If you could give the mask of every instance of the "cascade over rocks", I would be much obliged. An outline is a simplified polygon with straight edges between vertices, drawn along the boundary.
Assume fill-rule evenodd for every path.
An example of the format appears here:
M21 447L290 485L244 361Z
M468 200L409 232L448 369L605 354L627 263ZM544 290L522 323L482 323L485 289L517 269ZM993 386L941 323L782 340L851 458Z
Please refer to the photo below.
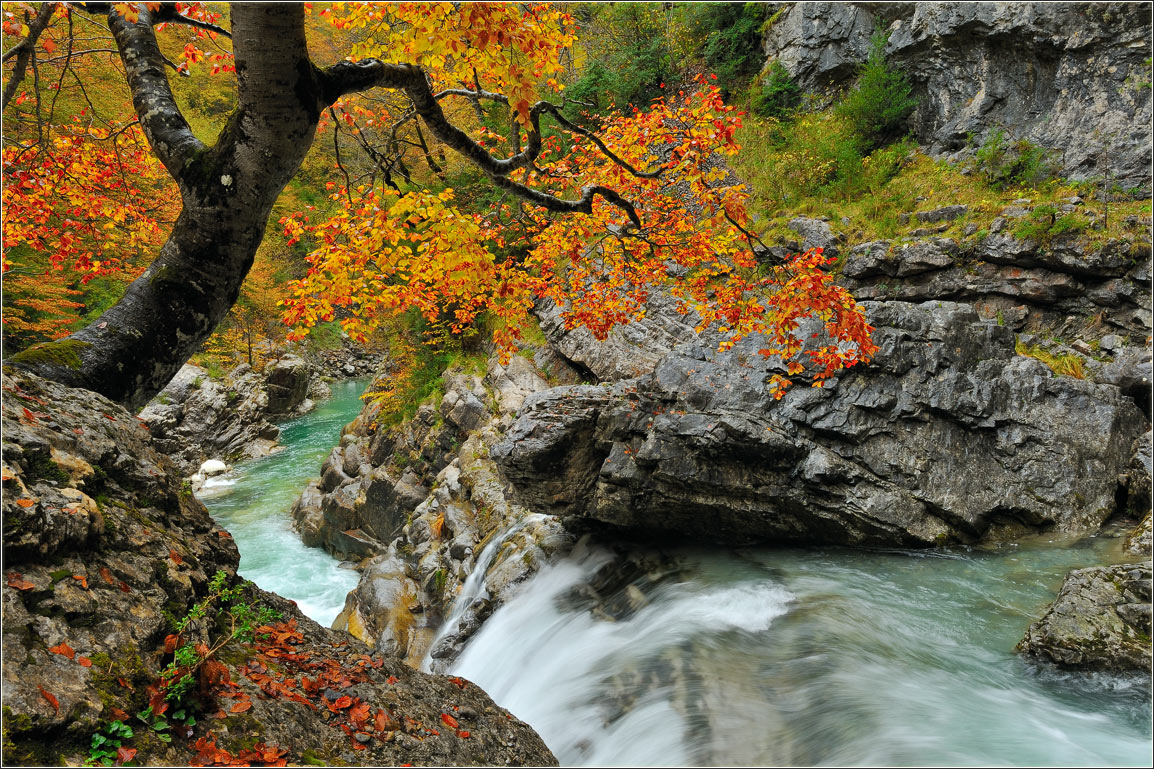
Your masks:
M983 142L996 125L1014 139L1026 139L1055 151L1061 175L1081 180L1109 175L1125 188L1149 189L1152 143L1149 50L1151 12L1148 4L979 2L883 3L800 2L791 4L765 36L765 55L780 62L804 90L826 93L849 87L868 54L871 36L878 25L888 32L887 59L908 75L920 103L910 121L919 141L935 154L964 155L971 135Z
M164 655L164 639L172 623L208 594L208 580L219 570L234 578L239 557L231 538L183 486L177 473L137 418L102 396L6 369L3 376L4 678L4 764L77 765L86 758L92 735L117 718L128 720L148 704L147 690L172 655ZM187 765L195 754L194 741L210 734L220 747L236 753L258 741L285 750L288 763L430 764L437 765L517 764L554 765L556 761L531 728L500 708L473 684L419 673L395 660L371 659L366 648L347 634L324 629L302 616L293 603L251 587L246 599L277 609L302 634L291 652L301 660L330 660L359 679L355 685L324 695L331 701L344 694L388 712L396 731L373 734L365 751L357 750L319 698L311 705L274 695L257 673L263 666L252 649L233 641L218 658L252 708L216 719L200 715L192 738L175 735L169 744L142 726L130 744L140 765ZM441 713L458 713L463 737L443 725Z
M550 387L537 368L524 357L515 356L505 365L490 357L484 377L449 369L443 376L444 392L438 404L422 404L411 418L391 427L380 425L380 404L370 402L350 425L323 467L321 478L311 483L293 508L294 524L307 545L321 546L338 557L361 559L361 578L334 623L384 654L403 658L415 667L431 652L435 669L443 669L492 610L552 555L566 549L573 540L556 519L515 506L506 498L505 485L489 455L527 397ZM576 376L559 358L543 355L555 373L571 380ZM466 589L477 591L461 612L453 616L452 609Z
M1042 362L1015 355L1012 331L979 319L972 307L948 302L866 302L880 350L870 366L847 371L821 389L796 389L775 403L765 380L780 364L760 358L756 337L719 356L708 340L684 344L663 359L651 375L606 387L572 386L532 396L493 455L526 507L570 520L635 531L727 543L806 542L918 546L999 538L1052 527L1067 531L1092 531L1112 514L1134 441L1147 427L1138 408L1115 387L1055 376Z

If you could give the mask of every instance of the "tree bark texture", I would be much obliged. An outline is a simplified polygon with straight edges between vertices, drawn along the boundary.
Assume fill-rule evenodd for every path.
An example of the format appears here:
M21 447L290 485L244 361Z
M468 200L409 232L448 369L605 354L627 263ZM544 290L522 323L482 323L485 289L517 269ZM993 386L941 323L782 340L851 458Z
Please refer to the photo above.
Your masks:
M9 359L12 364L69 385L94 390L132 409L140 409L164 386L213 331L236 300L260 244L272 205L302 161L312 142L322 103L316 72L307 56L301 4L241 3L232 7L233 36L238 82L238 106L212 149L194 138L171 93L147 10L134 25L112 10L108 18L123 59L136 110L154 152L179 184L183 207L166 243L148 269L129 286L121 300L87 327L66 338L36 346Z
M136 411L157 394L212 333L236 300L260 244L272 206L310 148L321 111L344 94L380 87L404 91L414 110L436 138L477 165L495 186L550 211L591 213L594 199L600 197L621 209L637 229L643 226L633 205L614 190L596 184L584 188L580 198L567 201L508 178L512 171L530 166L541 151L539 116L547 112L570 130L592 136L564 120L556 106L542 101L532 107L527 145L509 157L497 158L447 119L438 99L452 95L508 101L499 94L453 90L434 95L426 72L416 65L385 63L375 59L339 63L321 71L310 62L305 38L303 5L297 3L233 3L232 36L239 104L212 148L206 147L192 132L174 98L153 29L155 23L183 18L165 6L153 16L142 3L139 20L131 24L110 4L89 3L85 8L104 11L120 51L137 116L155 154L179 185L183 208L166 243L150 267L128 287L122 299L87 327L63 339L36 345L9 358L7 362L63 384L94 390ZM638 176L657 176L632 168L592 137L609 158Z

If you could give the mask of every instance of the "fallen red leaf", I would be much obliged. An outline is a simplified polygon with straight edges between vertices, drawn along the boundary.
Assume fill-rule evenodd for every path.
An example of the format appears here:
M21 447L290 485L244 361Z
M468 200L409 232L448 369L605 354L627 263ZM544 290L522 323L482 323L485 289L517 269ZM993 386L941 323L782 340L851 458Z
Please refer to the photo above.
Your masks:
M119 587L122 592L129 593L130 589L128 585L124 581L120 581Z
M110 713L114 718L118 720L125 721L129 720L130 716L127 712L119 708L111 707L110 709Z
M350 707L353 703L353 699L346 695L340 697L333 703L336 708L341 709Z
M249 700L238 702L230 708L230 713L239 713L247 711L252 707L252 702Z
M169 554L170 558L175 564L180 565L183 563L183 559L175 549L171 549Z
M462 739L466 739L470 737L470 732L463 730L456 730L456 736Z
M59 713L59 703L56 697L41 686L37 686L40 692L47 702L53 706L57 713Z
M108 414L103 414L103 416L111 421L116 422L116 418L115 418Z
M122 677L117 677L117 683L122 687L127 688L130 690L134 690L134 688L128 680Z
M23 407L22 411L25 418L30 422L34 423L37 421L35 413L28 409L27 407Z
M387 680L387 683L391 685L397 683L398 681L397 677L390 675Z
M21 574L18 572L9 572L7 575L7 584L8 586L21 591L32 589L37 586L33 583L23 579Z
M444 723L452 728L456 729L459 725L456 719L452 716L446 713L441 713L441 719Z
M179 636L174 634L168 634L164 640L164 654L171 654L175 652L179 640Z
M28 508L34 505L36 501L29 499L23 498L21 499L17 499L15 502L17 505L23 508Z
M77 656L76 660L81 666L86 667L92 667L92 662L89 658L82 656Z
M106 583L110 585L114 585L115 581L111 572L107 567L101 567L99 572L101 577Z
M117 764L122 765L134 758L138 751L136 748L120 747L117 750Z
M88 587L86 576L80 575L72 575L73 579L78 581L86 591Z
M48 649L49 652L68 657L69 659L73 659L75 655L75 651L65 642L61 642L61 643Z

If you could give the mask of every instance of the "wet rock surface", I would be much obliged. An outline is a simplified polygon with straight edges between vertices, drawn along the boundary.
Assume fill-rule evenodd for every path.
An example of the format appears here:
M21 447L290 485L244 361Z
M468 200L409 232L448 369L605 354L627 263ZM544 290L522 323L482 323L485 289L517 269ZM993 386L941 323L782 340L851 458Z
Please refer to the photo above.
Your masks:
M490 357L484 376L449 370L442 376L445 386L439 402L420 405L412 417L394 426L380 425L379 406L370 403L352 423L322 468L321 478L310 485L293 508L294 521L306 544L324 547L339 557L360 560L361 579L334 623L376 649L417 666L432 651L436 669L443 669L492 610L553 554L565 549L572 538L553 517L535 514L507 500L504 483L488 454L527 397L550 388L538 369L525 357L515 356L504 364Z
M1151 672L1151 568L1148 564L1124 564L1075 570L1067 576L1056 599L1041 619L1031 625L1017 648L1022 653L1068 668L1122 672Z
M140 413L155 441L158 449L169 456L183 474L190 477L208 458L232 461L266 455L275 449L281 431L270 419L269 397L263 377L243 363L221 380L212 379L205 369L186 363L166 387Z
M53 384L26 374L6 371L3 377L4 665L4 764L75 765L86 759L92 735L115 719L129 721L149 703L148 688L171 657L163 648L173 622L208 594L210 578L219 571L233 579L239 557L232 541L188 490L140 420L98 395ZM131 745L140 764L187 765L198 753L197 743L204 738L235 755L259 742L276 748L289 763L466 764L555 764L555 760L530 728L497 706L473 684L420 674L393 660L375 659L351 636L316 626L285 599L250 588L244 600L278 610L295 627L288 650L303 673L341 669L349 682L333 684L341 691L312 693L310 703L279 696L263 674L290 659L233 641L218 657L235 686L217 708L204 701L192 735L173 733L169 744L141 725ZM344 695L386 715L365 742L339 728L349 720L333 703ZM462 713L458 728L448 728L440 714ZM192 640L205 640L207 630L194 625ZM232 709L238 698L252 702L250 708Z
M937 154L952 156L965 151L971 134L982 142L997 125L1015 139L1026 139L1052 150L1063 176L1081 179L1106 176L1106 168L1127 187L1150 187L1151 101L1149 65L1150 7L1142 4L1056 3L855 3L809 2L792 4L765 35L766 56L781 62L804 90L827 92L848 88L868 54L871 36L877 26L888 32L887 59L908 75L920 102L910 122L919 140Z
M947 302L867 304L880 350L871 366L846 372L821 389L798 389L775 403L766 381L775 364L758 357L755 338L720 356L707 341L684 345L662 360L652 375L606 387L579 386L556 389L528 398L517 422L493 453L524 505L538 511L634 531L729 543L772 542L926 545L1004 537L1051 527L1072 531L1093 530L1115 511L1119 476L1130 462L1133 441L1146 427L1135 404L1114 387L1058 377L1037 360L1014 355L1011 331L980 319L971 307Z

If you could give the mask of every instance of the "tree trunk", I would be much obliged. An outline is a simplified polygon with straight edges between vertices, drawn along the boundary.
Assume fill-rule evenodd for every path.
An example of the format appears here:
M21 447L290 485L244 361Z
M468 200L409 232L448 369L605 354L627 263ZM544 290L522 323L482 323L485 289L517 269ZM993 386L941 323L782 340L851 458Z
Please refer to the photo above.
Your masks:
M232 7L233 39L238 77L238 106L211 150L194 138L172 97L147 12L131 25L113 9L108 20L121 52L136 109L153 149L178 183L184 207L157 259L128 288L122 299L87 327L66 338L32 347L8 360L12 364L68 385L94 390L134 410L142 407L162 388L214 330L236 300L261 241L272 206L310 148L322 105L318 74L308 59L301 4L237 3Z

